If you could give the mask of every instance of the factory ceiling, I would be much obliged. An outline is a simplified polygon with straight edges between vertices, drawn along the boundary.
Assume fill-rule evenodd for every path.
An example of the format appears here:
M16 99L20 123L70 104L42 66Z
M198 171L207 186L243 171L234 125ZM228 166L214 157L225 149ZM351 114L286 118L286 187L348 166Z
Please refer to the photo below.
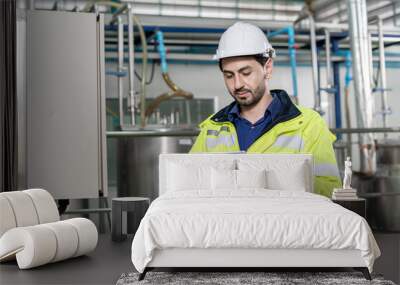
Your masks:
M289 23L293 23L304 11L308 7L314 15L316 22L343 23L347 22L347 13L346 0L273 0L269 1L253 0L221 0L217 1L213 0L124 0L112 2L119 2L132 3L136 15L141 15L188 18L197 18L227 20L243 20L273 23L281 26ZM97 2L97 7L100 12L111 12L112 8L108 5L104 5L105 1L61 0L18 0L19 6L25 6L34 5L36 9L78 11L84 11L89 9ZM382 17L385 25L394 26L396 27L400 26L400 0L367 0L368 17L371 18L378 15Z

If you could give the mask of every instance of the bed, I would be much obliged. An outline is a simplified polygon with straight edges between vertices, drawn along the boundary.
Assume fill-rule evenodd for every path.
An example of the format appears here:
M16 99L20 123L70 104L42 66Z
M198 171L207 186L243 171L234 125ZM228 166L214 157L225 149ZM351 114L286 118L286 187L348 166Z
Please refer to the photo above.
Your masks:
M313 193L313 161L311 155L303 154L290 155L280 154L161 154L159 162L159 188L160 196L154 200L141 222L132 244L132 261L136 269L141 273L138 279L143 279L147 271L154 268L213 267L251 268L290 267L350 267L361 270L366 278L370 280L374 261L380 254L379 248L365 219L333 202L327 198Z

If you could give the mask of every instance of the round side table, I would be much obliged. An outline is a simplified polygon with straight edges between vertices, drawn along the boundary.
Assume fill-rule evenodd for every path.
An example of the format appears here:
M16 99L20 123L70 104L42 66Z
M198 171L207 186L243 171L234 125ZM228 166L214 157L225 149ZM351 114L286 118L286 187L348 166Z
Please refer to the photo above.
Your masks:
M143 217L145 211L148 207L150 203L150 199L143 197L120 197L112 199L112 241L121 241L125 240L127 236L123 232L122 218L123 212L133 212L135 217L135 224L133 233L135 233L140 223L140 221Z

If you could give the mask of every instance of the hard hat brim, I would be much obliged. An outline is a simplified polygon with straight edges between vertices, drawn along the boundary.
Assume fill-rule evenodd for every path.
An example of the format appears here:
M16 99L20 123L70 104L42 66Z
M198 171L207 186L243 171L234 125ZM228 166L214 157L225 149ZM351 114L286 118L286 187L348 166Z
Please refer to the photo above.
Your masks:
M221 57L217 54L214 54L212 58L213 61L217 61L225 58L238 57L247 56L251 56L265 54L265 57L268 58L274 58L275 56L275 52L272 48L272 56L270 56L269 57L268 52L263 51L263 52L249 54L247 53L241 53L229 54Z

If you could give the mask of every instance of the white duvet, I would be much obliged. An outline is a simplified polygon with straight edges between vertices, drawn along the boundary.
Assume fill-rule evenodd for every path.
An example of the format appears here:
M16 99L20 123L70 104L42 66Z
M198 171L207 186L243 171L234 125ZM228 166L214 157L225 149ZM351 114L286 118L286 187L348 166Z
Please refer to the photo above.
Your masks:
M155 249L176 248L269 248L278 249L282 248L297 249L359 249L367 267L372 271L374 260L380 255L380 251L365 219L319 195L305 192L249 189L240 191L212 193L193 191L169 192L154 200L141 222L132 244L132 261L136 269L141 273L152 258Z

